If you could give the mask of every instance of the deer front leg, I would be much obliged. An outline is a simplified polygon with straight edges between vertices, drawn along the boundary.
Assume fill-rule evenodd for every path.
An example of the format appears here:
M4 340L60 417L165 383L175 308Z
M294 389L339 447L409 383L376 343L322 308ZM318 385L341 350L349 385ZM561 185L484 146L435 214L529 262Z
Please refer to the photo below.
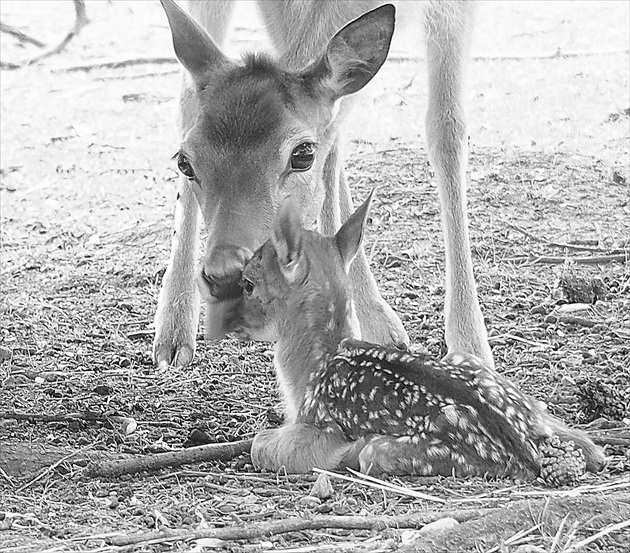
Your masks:
M363 438L354 442L348 442L339 431L331 429L321 429L313 425L301 423L285 425L276 429L264 430L255 436L251 450L252 463L258 468L276 471L283 469L290 473L308 473L314 468L320 468L326 470L348 467L356 469L359 467L358 457L366 442Z
M370 269L363 247L361 247L350 268L350 277L353 284L353 297L363 340L379 344L405 348L409 343L409 338L398 316L382 297ZM326 161L324 176L326 191L321 218L321 229L323 234L334 234L353 212L353 206L349 187L341 165L339 153L339 138L337 138Z
M466 201L467 134L462 103L464 74L472 15L472 2L449 3L446 10L445 3L431 3L427 13L427 50L429 89L429 101L426 123L429 155L437 180L445 245L446 263L445 335L449 352L465 352L475 354L493 368L494 363L476 290L470 247Z
M195 276L197 268L197 255L199 243L199 208L194 196L185 180L180 178L175 215L175 226L169 263L163 279L155 320L155 335L153 347L154 360L159 368L165 368L172 364L179 366L189 365L194 356L200 307L200 298Z

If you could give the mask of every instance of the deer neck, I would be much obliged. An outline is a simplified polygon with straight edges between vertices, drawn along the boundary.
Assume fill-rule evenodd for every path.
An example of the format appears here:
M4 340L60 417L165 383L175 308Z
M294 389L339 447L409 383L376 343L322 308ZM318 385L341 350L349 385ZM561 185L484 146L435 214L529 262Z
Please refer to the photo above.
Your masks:
M310 288L304 293L289 298L286 307L286 315L278 329L278 339L275 350L275 366L281 392L285 400L287 422L291 423L298 422L300 408L312 376L325 367L329 359L334 355L341 340L348 338L360 338L360 330L351 295L343 288L332 290L323 286L317 289Z

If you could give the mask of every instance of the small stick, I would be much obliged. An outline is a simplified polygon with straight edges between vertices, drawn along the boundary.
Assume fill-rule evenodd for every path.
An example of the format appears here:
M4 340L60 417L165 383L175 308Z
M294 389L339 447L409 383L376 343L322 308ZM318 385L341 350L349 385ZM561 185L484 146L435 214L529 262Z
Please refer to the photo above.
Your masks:
M0 21L0 32L6 33L16 38L21 42L25 43L29 43L37 47L41 48L45 47L45 44L37 39L25 33L14 27L4 23Z
M564 550L563 553L572 553L593 542L600 538L623 529L629 527L630 527L630 520L626 520L619 523L608 526L595 534L581 541L576 543L569 548Z
M445 499L433 496L432 496L404 487L391 484L381 481L372 477L367 477L377 481L377 482L366 479L360 479L351 477L317 468L313 468L314 472L322 473L332 477L383 490L395 492L425 500L438 502L441 503L446 503Z
M536 257L530 256L529 260L533 263L548 264L562 264L566 263L583 264L596 264L613 263L617 262L622 263L627 263L630 259L630 253L626 253L622 254L618 254L587 257L564 257L542 256Z
M449 517L462 522L478 518L496 510L494 509L476 509L447 512L415 513L411 514L390 516L318 516L311 518L294 517L284 520L253 524L244 526L224 528L210 528L186 531L173 531L165 530L140 534L115 536L110 540L112 544L117 546L136 545L149 542L153 544L174 541L189 541L207 538L226 540L235 540L254 539L284 533L308 530L318 530L327 528L350 529L361 529L382 531L388 528L418 528L442 518Z
M506 262L518 263L560 264L570 263L577 264L602 264L618 262L623 263L630 261L630 253L624 254L617 254L601 256L583 257L564 257L542 256L529 255L527 256L517 256L509 258L505 258Z
M525 229L517 225L508 223L508 227L524 235L532 240L550 245L556 247L575 250L588 251L595 253L606 253L610 254L615 253L622 253L622 250L615 249L613 250L577 244L567 243L563 243L551 241L545 238L538 237Z
M558 323L573 324L577 325L591 328L601 324L604 325L604 323L580 317L568 315L561 315L559 316L551 314L545 318L545 322L552 323Z
M92 448L94 446L91 444L79 450L71 453L65 456L54 463L41 472L41 473L31 480L16 490L16 494L21 492L50 473L58 466L69 459L82 453Z
M33 65L47 58L62 52L68 45L79 33L83 27L87 25L90 21L87 15L84 0L73 0L75 9L75 21L73 26L59 44L38 56L35 57L22 63L22 65Z
M474 56L470 59L474 61L516 61L539 60L549 60L571 58L600 56L604 56L616 54L628 54L630 50L626 49L599 51L575 52L563 53L559 48L555 53L543 55L503 56ZM412 61L416 62L425 60L419 57L402 55L392 55L388 57L388 61L395 63L399 63L403 62Z
M143 456L135 456L130 458L92 463L86 468L88 477L101 477L110 478L119 476L123 474L133 474L143 471L153 471L165 468L210 461L228 461L242 454L249 453L251 447L252 439L233 442L207 444L176 451Z
M173 57L138 57L136 58L130 58L97 62L90 64L78 65L62 68L57 68L52 70L52 73L65 72L90 71L96 69L114 68L113 69L145 64L173 64L178 63L177 59Z

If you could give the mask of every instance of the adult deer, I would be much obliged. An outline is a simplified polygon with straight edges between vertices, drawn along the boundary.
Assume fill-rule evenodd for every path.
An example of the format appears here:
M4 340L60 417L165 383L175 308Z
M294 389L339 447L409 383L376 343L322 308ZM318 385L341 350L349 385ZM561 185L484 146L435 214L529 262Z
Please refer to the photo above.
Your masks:
M378 473L469 476L478 475L524 477L541 476L552 484L571 483L587 469L597 472L604 463L603 452L583 432L568 429L562 422L548 413L542 403L522 393L518 388L472 354L450 354L441 361L356 339L359 333L347 271L360 246L372 195L342 226L333 237L303 229L297 210L288 199L281 205L269 240L258 250L244 268L241 283L244 292L226 324L239 337L247 340L276 338L274 363L286 410L285 422L280 428L261 431L254 439L251 454L254 465L274 471L309 472L315 467L332 470L350 467Z
M216 338L224 335L224 320L234 304L239 274L254 250L269 236L274 213L287 194L298 198L304 223L332 235L352 212L352 202L339 155L340 127L349 106L347 99L366 85L385 62L394 28L394 9L390 4L374 9L380 2L349 0L265 0L257 4L279 57L277 61L250 55L241 62L230 61L220 50L233 2L220 0L190 2L188 15L171 0L161 0L171 27L176 55L185 69L179 109L179 126L182 142L177 158L181 173L171 257L164 278L157 311L154 357L159 366L189 364L194 354L200 303L197 281L207 301L207 337ZM462 102L462 76L468 47L473 6L468 0L424 2L429 92L429 103L426 121L430 159L437 178L446 250L445 334L449 352L467 351L480 357L492 367L493 361L475 288L467 225L465 179L467 156L466 134ZM409 341L399 319L381 297L362 250L358 253L350 272L362 338L379 344L404 345ZM209 235L201 268L196 267L200 213Z

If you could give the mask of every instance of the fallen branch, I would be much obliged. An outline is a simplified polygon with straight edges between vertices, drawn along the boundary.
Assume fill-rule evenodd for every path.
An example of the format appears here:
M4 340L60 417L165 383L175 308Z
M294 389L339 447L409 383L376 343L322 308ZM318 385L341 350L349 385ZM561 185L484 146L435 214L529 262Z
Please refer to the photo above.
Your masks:
M87 469L87 476L92 477L100 477L111 478L126 474L133 474L143 471L153 471L165 468L210 461L228 461L242 454L249 453L251 447L252 439L233 442L206 444L176 451L142 456L136 456L126 459L107 461L90 464Z
M74 25L59 44L47 51L25 62L24 65L32 65L57 54L61 53L68 45L79 33L83 27L87 25L90 21L87 15L84 0L73 0L75 9L75 20Z
M541 60L548 60L574 58L599 56L603 56L617 54L629 54L630 50L626 49L609 50L603 51L581 52L575 52L563 53L559 47L554 54L533 55L524 55L518 56L514 55L502 56L471 56L472 61L518 61ZM395 54L388 57L388 61L396 63L400 63L410 61L424 61L424 58L399 54Z
M87 15L84 0L73 0L75 11L75 20L73 26L60 43L43 53L28 60L18 63L6 62L2 62L2 69L18 69L25 66L33 65L40 62L45 59L60 53L65 49L68 45L90 21Z
M630 438L608 436L602 435L604 436L591 436L591 440L598 445L622 446L623 447L630 448Z
M600 325L605 326L605 323L592 320L581 317L574 316L570 315L558 315L550 314L545 318L545 322L553 324L556 323L572 324L591 328Z
M40 422L46 423L55 422L68 422L80 420L88 422L110 422L111 417L109 417L90 412L48 415L33 413L0 412L0 419L8 419L26 421L33 423Z
M55 73L62 72L92 71L90 70L111 68L115 69L145 64L173 64L178 63L177 59L173 57L139 57L135 58L129 58L118 60L101 61L89 64L78 65L61 68L56 68L51 71Z
M130 79L130 80L137 79L157 77L161 77L175 74L179 73L180 69L174 69L158 72L150 72L135 74L111 75L101 77L97 77L93 80L100 81L110 81Z
M543 243L551 246L565 249L569 249L581 251L588 251L594 253L619 254L624 253L624 250L620 249L607 249L585 245L551 241L545 238L539 237L535 235L523 228L517 225L508 223L508 227L522 234L528 238L537 242Z
M99 69L115 69L138 65L151 64L175 64L180 62L174 57L150 57L140 56L142 57L119 59L121 60L110 60L61 68L54 69L53 72L64 72L87 71ZM519 61L533 59L551 59L564 58L583 57L621 53L628 53L628 50L615 50L615 51L557 54L550 55L525 57L517 56L479 56L471 58L475 61ZM423 60L422 58L405 56L390 56L388 60L394 63L398 63L410 61L418 62Z
M578 264L598 264L619 262L620 263L627 263L630 259L630 253L626 253L622 254L617 254L600 256L584 257L549 257L543 256L532 258L532 263L557 264L571 263Z
M556 264L563 264L567 263L574 264L602 264L619 262L620 263L628 263L630 260L630 252L626 253L601 256L583 257L565 257L543 256L537 256L531 255L506 258L506 261L518 263Z
M136 545L149 542L153 544L176 541L189 541L203 539L237 540L256 539L284 533L308 530L317 530L334 528L338 529L383 531L388 528L419 528L427 524L446 517L450 517L462 522L479 518L496 510L492 508L487 509L459 510L450 512L442 511L391 516L318 516L311 518L294 517L284 520L253 524L244 526L224 528L213 528L185 531L172 531L167 529L156 532L149 532L141 534L112 536L109 541L113 545L119 546Z
M6 24L0 21L0 32L8 34L16 38L23 43L28 43L40 48L45 47L45 44L37 39L12 26Z

